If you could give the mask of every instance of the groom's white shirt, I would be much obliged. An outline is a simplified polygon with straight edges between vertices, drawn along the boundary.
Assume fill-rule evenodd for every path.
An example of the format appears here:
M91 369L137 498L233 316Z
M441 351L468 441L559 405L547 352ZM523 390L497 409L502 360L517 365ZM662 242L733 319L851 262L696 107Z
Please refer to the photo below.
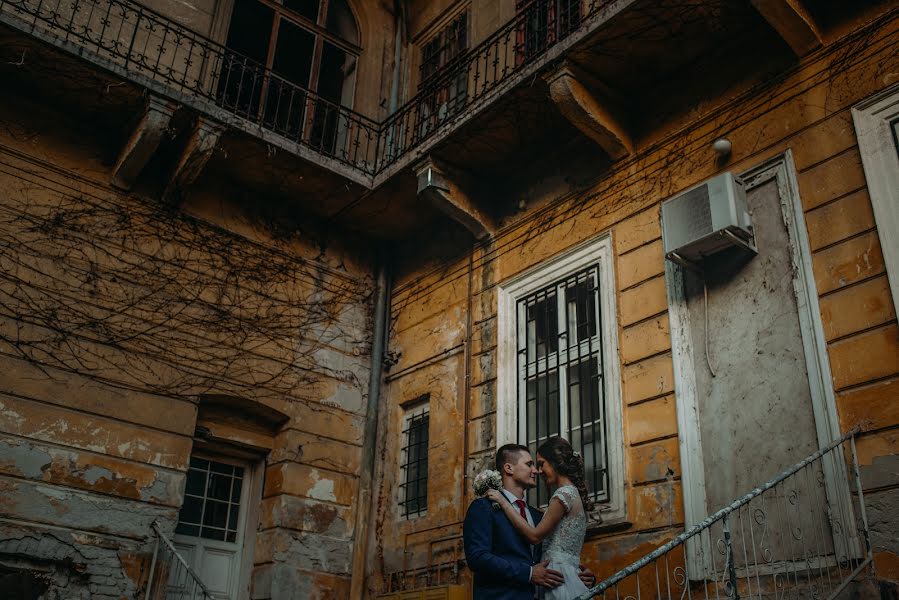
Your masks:
M535 527L531 512L524 497L519 497L503 487L501 491L508 500L514 505L516 500L525 500L525 513L527 522L531 527ZM533 567L530 568L529 581L533 574ZM534 555L534 546L531 544L531 554Z

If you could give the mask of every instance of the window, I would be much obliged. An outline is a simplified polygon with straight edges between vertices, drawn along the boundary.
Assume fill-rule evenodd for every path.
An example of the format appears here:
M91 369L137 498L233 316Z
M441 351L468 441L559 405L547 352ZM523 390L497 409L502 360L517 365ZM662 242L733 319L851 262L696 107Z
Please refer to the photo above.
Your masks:
M541 54L555 42L573 32L580 24L582 16L582 0L516 0L516 12L525 14L516 31L516 64L522 64Z
M605 237L560 258L501 287L499 293L499 399L497 423L498 443L516 441L529 447L533 453L549 437L561 435L584 457L588 487L604 511L613 513L610 517L623 516L623 461L617 355L617 333L610 239ZM529 499L535 505L544 505L549 497L542 481Z
M180 511L176 528L176 534L229 542L235 542L238 538L241 500L244 481L244 468L238 466L197 457L191 457L187 475L184 502Z
M895 309L899 311L899 166L899 85L894 85L858 104L852 110L863 165L892 297Z
M402 481L401 486L403 515L408 518L420 516L427 511L428 448L429 432L429 416L427 404L418 406L408 410L404 418L403 436L405 444L402 450Z
M419 113L419 133L423 136L446 119L456 114L464 108L467 100L468 72L462 65L462 60L469 43L469 13L467 9L458 15L427 42L421 46L421 55L419 91L424 93Z
M283 4L272 0L235 0L226 46L235 52L225 57L218 87L219 101L229 108L287 136L301 138L325 151L332 150L344 124L339 123L339 106L352 107L359 40L355 20L345 0L284 0ZM306 94L306 90L318 93L315 101ZM268 76L264 69L271 69L272 75Z

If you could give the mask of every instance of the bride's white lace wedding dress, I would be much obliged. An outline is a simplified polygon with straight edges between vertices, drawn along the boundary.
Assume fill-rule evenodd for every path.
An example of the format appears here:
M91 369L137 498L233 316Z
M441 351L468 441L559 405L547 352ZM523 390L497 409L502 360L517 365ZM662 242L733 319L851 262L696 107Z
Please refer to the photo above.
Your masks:
M545 600L572 600L588 589L578 577L578 568L587 525L586 517L577 488L572 485L558 487L552 497L560 500L566 512L556 527L543 541L543 559L550 561L548 567L563 573L565 581L561 586L553 589L541 588L539 597Z

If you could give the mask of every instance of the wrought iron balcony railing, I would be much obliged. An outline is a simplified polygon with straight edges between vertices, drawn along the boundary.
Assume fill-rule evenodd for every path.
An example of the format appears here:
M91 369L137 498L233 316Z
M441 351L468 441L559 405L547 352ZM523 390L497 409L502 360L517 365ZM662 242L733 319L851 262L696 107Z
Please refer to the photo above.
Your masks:
M0 0L0 18L24 29L42 33L44 37L77 53L89 53L102 62L125 71L140 83L161 84L182 98L197 103L200 110L218 109L268 130L309 149L369 174L374 172L380 127L377 122L286 80L257 62L225 47L132 0Z
M873 559L855 442L856 431L851 431L662 546L584 593L579 600L594 598L636 600L640 598L669 599L751 598L766 599L795 598L834 599L871 564Z
M533 0L521 2L515 17L477 46L466 51L438 71L416 95L385 120L382 124L287 80L254 61L133 0L0 0L0 20L80 55L89 54L98 63L123 73L140 84L162 86L178 99L194 104L197 109L216 114L216 109L266 130L373 178L457 120L459 116L535 64L561 42L596 22L598 13L616 0Z

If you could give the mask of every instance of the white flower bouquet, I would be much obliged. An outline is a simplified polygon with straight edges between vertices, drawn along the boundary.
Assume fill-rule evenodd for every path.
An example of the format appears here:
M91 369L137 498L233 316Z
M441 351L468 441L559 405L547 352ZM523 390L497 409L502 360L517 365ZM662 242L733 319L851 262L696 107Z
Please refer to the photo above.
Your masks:
M475 494L480 497L484 495L490 488L498 491L502 489L502 478L498 471L488 469L481 472L474 478L473 487ZM495 502L491 502L494 510L497 510L501 507Z

